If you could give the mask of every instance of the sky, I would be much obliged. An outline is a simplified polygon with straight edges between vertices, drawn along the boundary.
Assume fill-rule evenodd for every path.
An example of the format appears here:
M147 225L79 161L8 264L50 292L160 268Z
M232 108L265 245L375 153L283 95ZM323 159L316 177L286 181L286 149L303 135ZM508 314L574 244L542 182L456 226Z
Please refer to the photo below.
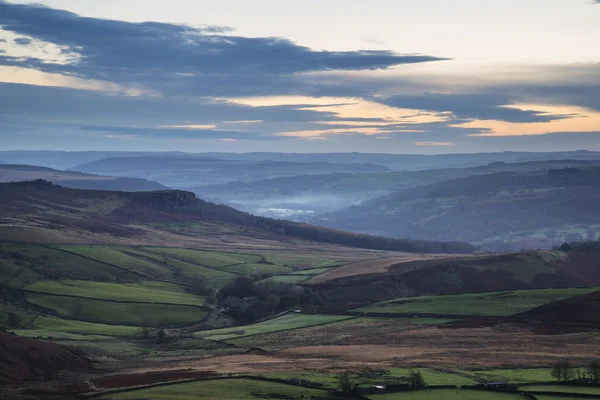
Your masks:
M218 2L199 0L49 0L36 2L0 0L0 150L32 149L43 150L211 151L362 152L432 154L470 152L600 150L600 0L506 0L502 1L448 0L303 0L222 0Z

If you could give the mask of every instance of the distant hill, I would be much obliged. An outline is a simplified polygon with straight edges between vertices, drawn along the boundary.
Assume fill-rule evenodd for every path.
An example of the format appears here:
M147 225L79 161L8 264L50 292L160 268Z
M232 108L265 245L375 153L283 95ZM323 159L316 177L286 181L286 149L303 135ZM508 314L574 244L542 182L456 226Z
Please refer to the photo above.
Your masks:
M147 156L143 157L130 157L108 158L77 166L70 169L74 171L119 176L134 176L157 181L171 187L183 187L202 186L237 181L246 182L277 177L313 174L317 175L335 173L357 173L390 172L388 168L379 165L351 163L345 164L334 164L326 162L306 163L279 161L252 161L222 160L205 157L188 157Z
M9 183L0 184L0 227L6 228L0 234L0 241L4 237L16 239L15 229L19 228L19 234L26 237L25 242L33 241L29 235L37 235L35 242L41 242L45 236L58 232L64 234L76 229L79 236L92 234L122 237L139 237L147 233L140 227L148 225L188 224L194 222L210 222L224 227L235 226L239 231L254 230L258 234L266 234L369 249L432 253L463 253L475 251L474 247L466 243L451 242L445 243L394 239L356 234L287 221L264 218L241 212L229 207L199 200L193 193L182 191L131 192L88 191L64 188L43 180L31 182Z
M127 191L151 191L168 189L167 187L158 183L138 178L121 178L115 177L94 175L68 171L64 171L41 167L25 165L18 165L2 164L0 167L0 182L8 182L29 181L39 179L43 179L65 187L77 189L100 190Z
M445 181L401 191L342 211L325 214L322 219L312 222L335 228L395 237L407 237L431 240L464 240L484 245L493 250L511 250L511 240L517 248L551 248L553 244L595 238L600 231L600 165L591 167L584 166L523 173L505 172Z
M303 220L311 214L335 211L370 200L389 195L394 192L444 181L472 176L503 172L525 173L555 169L575 168L593 166L600 166L600 161L562 160L546 160L517 163L495 162L487 165L469 168L452 168L415 171L352 174L346 173L284 177L248 182L230 182L226 184L184 188L196 193L203 198L230 205L241 210L265 216L286 217Z
M585 287L600 286L600 271L597 267L600 253L566 253L558 251L530 251L526 252L499 254L485 254L462 257L444 257L399 261L383 268L377 268L377 260L364 263L349 264L339 269L318 276L304 283L319 292L329 304L341 304L361 302L370 302L410 296L472 293L527 289ZM363 264L368 264L368 268L363 268Z
M71 152L63 151L5 151L0 153L0 159L8 163L35 165L64 169L108 158L123 157L187 157L196 158L261 162L268 161L281 161L301 163L317 163L324 162L340 164L374 164L398 171L414 171L430 169L465 168L485 165L496 162L515 163L534 161L569 159L576 160L600 160L600 152L583 151L565 152L512 152L434 155L354 153L270 153L266 152L244 153L193 153L171 152L138 152L92 151Z

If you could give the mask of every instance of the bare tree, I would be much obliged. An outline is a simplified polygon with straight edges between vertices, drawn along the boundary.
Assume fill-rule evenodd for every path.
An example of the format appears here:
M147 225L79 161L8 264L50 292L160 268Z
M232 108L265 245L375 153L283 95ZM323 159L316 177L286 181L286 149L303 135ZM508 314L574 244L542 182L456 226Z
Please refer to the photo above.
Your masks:
M573 378L573 373L572 368L569 361L563 360L565 361L560 361L554 364L551 368L551 376L560 382L564 382L569 380Z
M21 323L21 318L16 314L12 312L9 312L8 315L8 321L10 326L15 329L20 327Z
M418 388L423 387L425 386L425 382L423 377L420 371L411 369L409 372L408 378L408 382L412 388Z
M593 360L586 369L589 376L594 382L599 382L600 380L600 361L596 360Z
M150 335L151 327L152 323L151 318L148 312L145 312L140 323L140 336L144 339L149 339Z
M342 372L338 377L338 389L346 395L350 395L354 393L358 390L359 385L355 381L349 372Z
M83 304L82 304L79 302L75 302L72 307L71 312L72 317L75 319L79 319L82 314L84 310Z

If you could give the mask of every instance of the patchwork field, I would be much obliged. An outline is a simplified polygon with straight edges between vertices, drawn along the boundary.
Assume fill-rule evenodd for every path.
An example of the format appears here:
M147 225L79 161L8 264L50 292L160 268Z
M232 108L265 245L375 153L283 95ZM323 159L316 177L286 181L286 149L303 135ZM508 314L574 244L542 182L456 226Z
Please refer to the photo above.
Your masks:
M205 304L205 300L203 297L191 294L185 292L184 287L179 285L161 282L143 281L138 283L126 284L119 284L98 282L63 280L54 280L52 281L41 281L24 287L29 292L36 292L40 293L79 297L94 299L146 303L156 303L200 306Z
M360 308L356 311L384 313L424 313L460 315L507 316L524 312L543 305L557 301L598 291L598 288L574 288L572 289L546 289L483 293L475 293L456 295L427 296L403 298L382 302Z
M322 325L349 319L352 317L340 316L303 314L295 313L290 313L280 317L256 324L246 326L200 332L196 332L195 336L213 340L219 340L223 341L250 336L282 331L287 331L300 328L318 325Z
M262 382L244 379L228 379L196 382L139 390L107 396L106 399L123 400L136 400L146 398L150 398L154 400L193 400L201 398L220 400L248 400L265 399L310 398L331 399L327 391L301 388L296 386L267 382Z

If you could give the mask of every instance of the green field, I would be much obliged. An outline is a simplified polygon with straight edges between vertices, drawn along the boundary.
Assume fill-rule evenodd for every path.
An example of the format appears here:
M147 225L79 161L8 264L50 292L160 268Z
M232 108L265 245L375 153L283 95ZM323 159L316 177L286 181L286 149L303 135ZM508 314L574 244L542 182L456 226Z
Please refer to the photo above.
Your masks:
M51 294L73 296L104 300L127 301L146 303L157 303L200 306L205 304L205 299L201 296L185 293L183 288L178 285L159 282L145 282L130 284L120 284L85 281L57 280L51 281L43 281L28 285L25 289L29 291Z
M302 275L277 275L257 282L257 284L272 283L278 283L295 284L300 283L310 278L310 276Z
M206 311L198 307L186 305L139 303L127 303L109 302L102 300L66 297L34 293L27 293L26 298L29 303L53 310L60 316L85 321L129 325L139 325L146 321L152 326L162 326L173 325L182 326L202 321L206 315Z
M504 400L519 399L523 397L518 394L513 394L484 391L449 389L439 389L437 390L422 390L411 392L392 393L377 395L368 395L368 397L374 400Z
M261 257L257 255L253 255L233 253L218 252L179 248L146 247L142 247L141 249L150 253L169 256L194 264L211 267L220 268L231 265L246 263L257 263L261 261Z
M288 274L293 272L292 268L278 265L264 264L259 264L250 263L246 264L238 264L229 266L222 268L226 271L242 274L256 275L271 274Z
M428 296L403 298L382 302L360 308L356 311L387 313L422 313L468 315L491 315L506 316L524 312L545 304L575 296L597 291L598 288L550 289L481 293L473 293L458 295Z
M144 275L151 275L155 274L164 275L169 274L169 270L157 264L131 256L110 247L104 246L62 246L58 248L115 266Z
M290 385L242 379L228 379L226 380L217 380L203 381L164 386L104 396L105 399L126 400L150 399L157 400L190 400L203 399L228 400L286 399L295 399L317 397L325 400L331 398L327 391L308 389Z
M314 276L328 271L332 269L333 268L313 268L311 269L306 269L293 272L292 275L305 275Z
M325 258L324 257L300 254L274 254L265 256L266 260L275 264L284 265L292 267L315 268L327 267L336 264L337 260Z
M531 369L504 369L484 370L462 371L460 373L472 375L483 381L507 381L513 383L544 382L552 381L553 379L548 368L533 368Z
M573 386L559 385L528 385L520 387L521 389L533 392L557 392L570 393L587 394L600 395L600 387Z
M234 339L243 337L287 330L336 322L351 318L346 316L337 316L310 314L290 313L280 317L256 324L246 326L213 330L196 332L193 336L200 337L212 340L222 340Z
M101 324L47 317L39 317L27 328L40 330L40 335L43 334L41 331L50 331L76 333L87 334L93 334L113 336L129 336L137 334L139 331L139 327L131 326Z
M61 276L68 277L72 279L85 279L101 281L114 281L120 278L133 279L140 277L117 267L108 265L73 254L59 250L53 249L38 245L0 245L0 253L2 260L0 268L0 281L15 287L22 287L41 279L47 274L55 275L59 267Z

